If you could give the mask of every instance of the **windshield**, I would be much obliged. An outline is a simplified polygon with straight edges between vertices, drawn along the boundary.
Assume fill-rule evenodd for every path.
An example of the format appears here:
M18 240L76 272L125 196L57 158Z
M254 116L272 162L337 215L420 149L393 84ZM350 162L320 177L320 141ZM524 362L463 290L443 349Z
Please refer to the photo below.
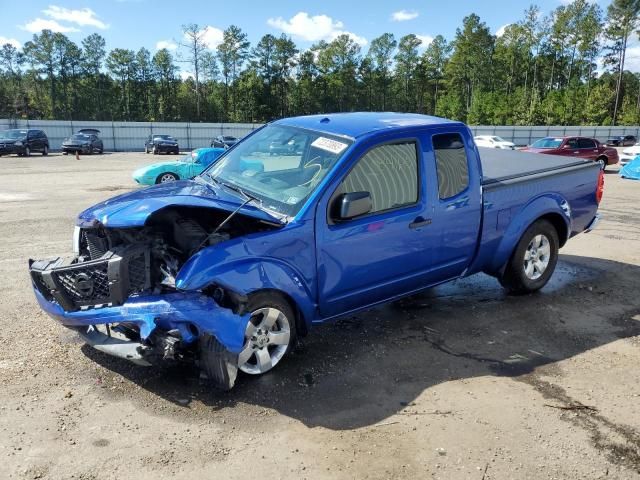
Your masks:
M0 133L0 137L2 138L15 139L22 138L27 136L27 131L25 130L7 130Z
M90 140L90 136L89 135L81 134L75 134L70 137L74 140L86 141Z
M212 167L205 172L204 177L209 176L219 183L226 184L258 199L267 209L289 216L295 216L305 201L343 154L352 142L346 139L327 135L323 133L275 125L268 125L238 144L225 155Z
M226 136L224 137L222 137L224 141L235 141L237 140L236 137Z
M507 141L502 138L497 136L492 136L491 139L492 141L497 142L505 142Z
M531 145L531 147L536 148L558 148L562 144L563 138L544 138L538 140Z
M168 135L154 135L153 139L166 140L174 140L172 136Z
M182 162L191 163L197 158L198 154L196 151L190 153L185 155L178 159L178 161Z

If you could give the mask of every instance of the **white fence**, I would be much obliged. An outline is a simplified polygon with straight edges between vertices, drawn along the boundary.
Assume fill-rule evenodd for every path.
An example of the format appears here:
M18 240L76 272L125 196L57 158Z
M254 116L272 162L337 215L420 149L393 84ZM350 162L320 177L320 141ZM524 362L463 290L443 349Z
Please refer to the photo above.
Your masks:
M143 151L145 137L151 134L168 134L177 138L182 149L190 149L209 146L212 139L219 135L242 137L261 126L261 124L217 123L176 123L81 121L19 120L0 119L0 130L11 128L32 128L44 130L48 136L52 150L59 149L63 139L81 128L96 128L100 130L105 149L109 151ZM496 135L520 145L527 145L539 138L547 136L583 136L595 138L601 141L616 135L634 135L640 139L640 126L605 127L595 126L471 126L474 135Z

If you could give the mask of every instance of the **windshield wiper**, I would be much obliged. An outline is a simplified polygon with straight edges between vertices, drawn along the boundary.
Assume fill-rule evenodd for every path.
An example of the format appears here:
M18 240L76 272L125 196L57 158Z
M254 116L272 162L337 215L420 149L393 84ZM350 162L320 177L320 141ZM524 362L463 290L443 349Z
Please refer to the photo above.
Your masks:
M205 176L208 178L214 183L229 190L231 190L241 195L244 201L243 206L251 202L253 202L257 208L265 212L276 219L283 224L287 223L288 216L279 212L274 211L271 209L264 207L262 199L248 193L241 188L233 184L230 184L212 176L209 172L205 172L200 176Z

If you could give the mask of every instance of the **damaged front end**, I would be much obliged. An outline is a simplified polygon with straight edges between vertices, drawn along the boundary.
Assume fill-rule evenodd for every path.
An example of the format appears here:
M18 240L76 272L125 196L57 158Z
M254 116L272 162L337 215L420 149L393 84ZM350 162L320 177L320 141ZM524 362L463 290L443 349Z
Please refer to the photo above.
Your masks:
M250 317L246 309L247 298L214 284L200 290L184 291L176 288L175 280L181 267L197 252L242 235L275 228L274 224L240 214L230 219L227 211L210 208L185 206L168 206L150 214L142 226L108 228L102 222L94 221L90 227L77 227L74 236L75 257L30 261L29 266L36 297L43 310L64 325L77 331L87 343L108 354L124 358L140 365L150 365L160 361L200 361L198 345L203 342L217 342L220 348L218 357L208 355L206 361L220 363L205 369L219 378L211 378L220 388L232 388L237 368L237 355L243 348L245 330Z

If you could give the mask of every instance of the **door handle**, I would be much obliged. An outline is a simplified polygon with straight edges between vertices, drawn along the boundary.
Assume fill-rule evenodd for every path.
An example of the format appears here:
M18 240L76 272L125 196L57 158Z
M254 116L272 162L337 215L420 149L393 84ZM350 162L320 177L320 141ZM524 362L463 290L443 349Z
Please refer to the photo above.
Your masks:
M421 227L430 225L433 221L430 219L426 219L420 216L413 221L413 222L409 224L409 228L412 229L416 229Z

